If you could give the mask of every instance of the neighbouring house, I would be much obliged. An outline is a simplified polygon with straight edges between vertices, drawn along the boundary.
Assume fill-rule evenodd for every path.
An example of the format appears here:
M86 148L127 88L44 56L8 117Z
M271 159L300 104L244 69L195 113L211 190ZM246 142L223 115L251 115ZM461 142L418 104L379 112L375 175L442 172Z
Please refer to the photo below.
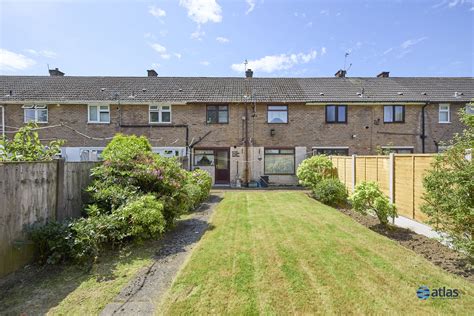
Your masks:
M249 69L244 77L160 77L153 71L148 71L148 77L84 77L66 76L58 70L60 74L53 71L50 76L0 76L0 115L1 131L10 138L19 127L30 121L38 122L41 139L48 140L60 138L67 141L61 153L68 161L99 160L101 151L116 133L143 135L149 138L154 151L166 156L187 156L189 167L207 170L213 177L215 184L226 185L260 180L263 175L272 184L293 184L297 182L295 174L298 164L309 155L316 154L339 155L374 154L379 146L398 153L433 153L443 149L442 145L463 128L458 118L459 109L473 112L470 101L474 96L474 78L460 78L389 77L386 71L373 78L346 77L340 70L334 78L255 78Z

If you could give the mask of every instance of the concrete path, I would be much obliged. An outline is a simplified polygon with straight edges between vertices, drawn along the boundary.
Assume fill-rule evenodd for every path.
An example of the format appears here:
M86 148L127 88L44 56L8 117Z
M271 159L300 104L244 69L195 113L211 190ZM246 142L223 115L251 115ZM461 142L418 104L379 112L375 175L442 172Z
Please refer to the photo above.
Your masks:
M431 227L422 223L416 221L402 216L398 216L400 217L395 218L394 224L399 227L405 228L410 230L418 234L423 235L429 238L433 238L439 240L443 244L449 247L453 247L449 241L449 236L446 234L440 233L436 231ZM393 218L390 218L390 222L392 222Z
M222 194L212 192L210 199L188 218L178 222L176 228L166 234L163 239L161 248L157 252L153 264L143 271L124 288L115 299L104 308L101 315L153 315L157 304L168 289L182 265L202 236L209 227L209 223L210 217L215 207L222 199Z

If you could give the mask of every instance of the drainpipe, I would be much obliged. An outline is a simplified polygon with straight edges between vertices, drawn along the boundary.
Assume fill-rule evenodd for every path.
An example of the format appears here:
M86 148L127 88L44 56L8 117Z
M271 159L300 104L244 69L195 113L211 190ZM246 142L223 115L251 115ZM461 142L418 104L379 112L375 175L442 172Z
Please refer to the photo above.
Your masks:
M422 148L422 153L425 153L425 137L426 139L425 130L425 109L430 103L431 102L427 102L427 103L423 105L422 110L422 132L420 138L421 136Z
M1 111L2 120L1 124L2 128L2 139L6 138L5 137L5 123L4 106L2 105L0 105Z
M245 182L248 186L249 180L249 155L248 153L249 147L248 126L248 104L249 103L245 102Z

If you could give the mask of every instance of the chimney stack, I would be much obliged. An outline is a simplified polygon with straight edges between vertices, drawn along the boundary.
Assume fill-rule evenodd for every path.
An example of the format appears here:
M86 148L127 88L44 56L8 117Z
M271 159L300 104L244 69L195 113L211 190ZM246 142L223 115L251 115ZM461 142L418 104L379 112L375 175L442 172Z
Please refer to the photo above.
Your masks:
M389 76L389 72L384 71L380 73L377 75L377 78L388 78Z
M54 77L55 76L62 76L66 75L57 68L53 69L49 69L49 72L50 76Z
M151 70L147 70L148 77L157 77L158 75L158 73L153 69L149 69Z
M335 77L344 78L346 75L346 70L343 70L342 69L338 70L335 74Z
M251 69L247 69L245 73L246 78L252 78L253 76L253 71Z

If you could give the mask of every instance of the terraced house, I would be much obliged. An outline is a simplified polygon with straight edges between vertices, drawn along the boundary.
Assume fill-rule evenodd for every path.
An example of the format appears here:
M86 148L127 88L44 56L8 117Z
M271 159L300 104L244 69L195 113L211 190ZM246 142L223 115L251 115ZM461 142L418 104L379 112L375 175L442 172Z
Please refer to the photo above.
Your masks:
M377 148L386 148L399 153L432 153L443 149L442 144L463 128L457 116L460 109L473 113L470 102L474 95L474 78L395 78L384 72L372 78L345 77L345 71L339 71L334 78L256 78L249 69L244 77L160 77L151 69L146 77L82 77L66 76L57 69L50 71L50 76L0 76L0 114L1 132L10 138L18 128L31 121L38 122L40 135L43 140L66 139L62 154L65 159L75 161L100 159L100 152L111 138L117 133L144 135L149 138L155 152L168 156L187 156L190 168L201 168L210 172L216 184L226 185L260 180L262 176L272 184L292 184L296 182L295 172L298 165L307 155L318 154L344 155L376 153Z

